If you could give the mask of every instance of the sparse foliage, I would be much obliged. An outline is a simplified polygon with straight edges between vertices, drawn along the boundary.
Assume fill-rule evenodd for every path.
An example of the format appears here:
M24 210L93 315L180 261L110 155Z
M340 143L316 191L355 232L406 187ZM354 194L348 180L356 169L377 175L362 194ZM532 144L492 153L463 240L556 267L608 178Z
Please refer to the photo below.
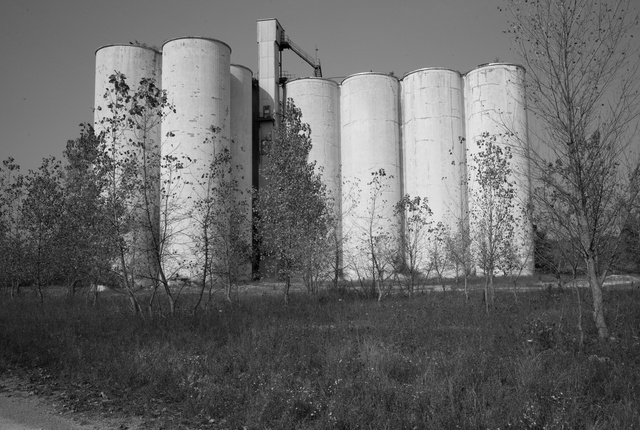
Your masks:
M640 64L638 42L632 38L638 27L638 14L630 0L599 2L588 0L545 0L531 1L507 0L507 11L510 16L510 33L527 70L527 89L530 110L539 124L530 134L537 139L530 155L536 187L532 202L537 211L537 217L553 240L578 245L575 250L584 262L590 282L593 304L593 314L600 339L608 339L609 332L605 318L602 285L619 255L623 227L638 205L640 165L633 143L637 138L638 119L640 114Z
M430 264L438 279L438 282L442 287L444 294L445 290L444 278L452 266L450 256L447 249L446 234L446 228L442 222L438 222L434 227L431 233L430 245L428 249L428 253Z
M429 207L427 198L415 197L405 195L394 207L395 216L404 226L400 252L396 261L396 273L405 273L406 289L410 295L414 292L420 278L429 276L433 266L428 254L428 246L433 227L432 212Z
M356 218L357 225L353 227L352 240L355 246L350 257L352 261L351 265L362 284L370 280L378 300L381 301L388 289L388 281L393 274L394 264L397 260L399 248L399 235L401 222L397 219L398 215L394 213L393 206L384 198L390 186L389 181L394 178L381 168L371 172L371 180L366 185L368 192L365 196L364 204L367 212L360 219Z
M471 250L472 241L469 227L468 216L466 212L456 221L454 228L445 230L445 242L447 253L456 269L456 283L459 280L460 272L462 272L464 286L465 300L469 299L468 283L469 273L472 269L473 261Z
M221 285L225 292L226 300L231 301L231 290L239 281L248 277L248 266L252 258L251 244L246 241L245 229L250 228L252 221L246 218L247 209L245 200L236 201L234 198L241 192L248 192L248 190L238 190L238 183L231 178L231 154L227 149L223 149L220 153L216 154L205 177L206 194L195 202L195 209L191 219L199 225L200 235L195 242L200 263L202 276L200 297L195 307L200 305L205 288L209 286L211 292L214 285ZM215 134L215 128L211 131Z
M158 88L153 79L143 78L134 91L130 89L123 74L118 72L110 76L110 87L104 95L108 110L98 122L103 142L101 166L106 183L105 202L109 220L108 234L112 247L117 250L121 282L131 301L132 309L136 312L141 311L135 292L142 286L152 286L154 293L161 284L168 299L171 313L175 311L178 296L174 294L169 283L170 274L165 273L165 255L168 227L160 228L161 218L171 207L168 200L172 195L166 192L167 184L161 188L161 169L176 162L171 156L161 157L161 139L156 129L162 118L175 110L168 102L166 93ZM153 293L149 306L151 311L155 298ZM162 221L171 219L165 216Z
M494 303L494 277L498 270L505 267L513 256L512 245L516 237L514 226L518 218L515 186L511 164L511 150L510 145L498 142L498 136L483 133L481 138L476 142L478 149L471 153L469 163L470 174L469 201L471 250L477 263L485 276L485 302L487 313L489 308L489 300Z

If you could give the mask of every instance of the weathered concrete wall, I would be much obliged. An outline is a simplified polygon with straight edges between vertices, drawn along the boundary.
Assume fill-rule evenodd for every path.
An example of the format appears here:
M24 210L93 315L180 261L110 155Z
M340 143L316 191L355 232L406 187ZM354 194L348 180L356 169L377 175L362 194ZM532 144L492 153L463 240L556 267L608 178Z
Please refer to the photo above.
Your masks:
M201 232L195 211L198 199L206 198L210 185L207 175L211 163L223 148L229 149L231 134L231 114L230 47L222 41L205 38L178 38L166 42L163 46L163 88L168 92L171 102L175 105L176 113L168 115L162 125L162 134L173 133L166 151L182 162L183 168L178 171L163 170L163 181L170 181L176 194L169 234L169 255L175 255L175 259L167 264L170 272L178 271L181 275L193 278L200 276L197 269L200 264L195 252L197 239Z

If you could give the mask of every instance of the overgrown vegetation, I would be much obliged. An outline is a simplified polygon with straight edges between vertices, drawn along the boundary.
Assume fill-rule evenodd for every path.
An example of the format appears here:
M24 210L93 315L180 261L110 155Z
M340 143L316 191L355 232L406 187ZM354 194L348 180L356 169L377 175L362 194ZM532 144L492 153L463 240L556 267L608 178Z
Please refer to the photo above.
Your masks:
M380 303L344 294L327 294L318 298L293 296L288 307L283 307L278 296L244 297L232 306L221 300L218 308L194 315L181 311L169 317L142 320L129 312L123 296L103 296L97 308L78 302L71 307L61 298L49 297L42 306L34 296L0 303L0 372L13 365L27 368L42 392L55 394L74 410L97 408L105 413L142 414L151 428L267 428L292 429L405 428L515 428L522 429L567 428L624 429L640 427L640 337L640 291L633 289L605 291L605 298L612 312L609 325L616 342L578 344L576 297L571 290L553 289L522 293L515 304L509 294L498 291L497 307L487 317L481 305L482 288L478 283L467 302L463 293L394 296ZM585 328L593 340L596 328L592 320L585 318Z

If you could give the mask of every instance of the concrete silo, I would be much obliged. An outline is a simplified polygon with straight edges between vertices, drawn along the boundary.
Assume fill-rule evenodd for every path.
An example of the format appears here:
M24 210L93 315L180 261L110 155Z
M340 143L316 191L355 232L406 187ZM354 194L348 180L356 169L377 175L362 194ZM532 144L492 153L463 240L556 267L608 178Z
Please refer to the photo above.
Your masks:
M231 64L230 69L230 82L231 136L230 149L232 162L231 171L231 179L238 185L235 200L238 204L237 208L243 211L242 240L250 246L252 242L252 184L253 162L252 156L253 142L253 92L252 83L253 75L251 70L241 65ZM245 279L251 279L251 267L248 263L242 266L240 276Z
M213 197L211 192L216 182L209 174L211 163L223 149L229 149L231 129L230 99L231 95L230 72L230 47L223 42L214 39L195 37L187 37L169 40L163 44L163 69L162 86L168 93L169 99L175 106L176 113L171 113L163 120L162 133L172 135L163 149L163 154L175 157L181 168L163 168L163 188L171 188L172 202L171 220L167 223L169 249L167 256L176 258L167 264L170 273L189 278L201 277L202 262L198 260L196 253L202 233L202 214L197 210L199 201Z
M287 82L285 92L287 98L291 98L302 113L302 121L310 125L312 146L308 160L316 162L316 173L320 174L324 183L327 187L328 194L333 200L333 206L336 222L335 227L336 249L337 267L341 266L341 256L342 252L341 239L341 174L340 143L340 91L337 83L327 79L311 77L294 80Z
M127 44L118 45L114 44L98 48L95 53L96 58L95 75L94 119L95 127L100 127L99 121L107 114L106 109L108 101L104 96L107 91L113 88L109 81L109 77L116 72L120 72L126 76L126 81L132 91L136 90L141 79L146 78L151 78L155 80L157 85L161 85L161 53L153 48Z
M122 73L126 78L126 82L130 88L129 93L132 94L138 90L140 81L144 78L153 79L158 87L161 87L161 53L151 48L133 45L108 45L97 49L96 54L94 112L94 127L97 135L110 125L106 122L102 125L102 120L114 117L108 106L115 98L114 85L109 83L110 76L118 72ZM159 118L154 118L144 125L144 133L131 129L117 131L118 150L121 155L132 151L141 156L139 144L143 138L159 156L161 140ZM125 128L123 123L119 128Z
M362 271L371 261L367 261L366 240L369 234L389 236L388 244L393 247L392 243L399 237L400 226L393 214L393 207L402 197L401 178L401 151L399 113L399 81L393 76L373 72L351 75L342 82L340 102L341 136L343 235L344 239L343 250L345 265L345 276L354 277L355 270ZM386 175L379 179L383 187L377 193L373 174L383 168Z
M321 78L303 78L290 81L286 84L287 98L293 98L295 105L302 110L302 121L310 125L311 131L312 148L309 157L309 161L316 161L316 171L321 174L330 195L339 205L340 197L340 121L339 117L340 111L339 87L336 82Z
M518 65L498 63L481 65L465 75L465 112L469 173L469 205L471 206L478 186L473 173L473 156L479 152L477 142L484 132L497 137L497 141L502 145L509 146L512 154L511 167L514 173L511 179L515 184L517 197L514 202L516 207L517 224L515 228L517 245L520 259L524 266L523 274L532 274L534 269L533 252L533 237L531 219L521 211L528 206L530 199L530 172L528 152L528 131L525 86L525 69ZM473 231L473 220L470 220L471 226Z
M128 45L110 45L99 48L96 52L94 126L96 133L106 132L105 139L106 150L117 160L115 170L116 176L120 178L125 164L135 162L141 168L136 179L137 197L131 200L132 209L137 227L133 228L129 236L132 245L129 251L128 270L134 274L136 281L145 284L150 284L157 274L157 255L159 232L159 198L160 172L159 165L161 140L159 116L152 116L146 120L136 117L137 127L128 127L124 121L115 124L112 120L115 116L122 115L121 109L112 110L107 107L116 97L113 84L109 84L110 76L118 72L123 74L130 89L129 94L136 92L143 78L153 79L159 88L161 84L161 53L151 48L127 44Z
M433 216L434 223L442 222L444 226L454 230L463 219L466 206L465 165L465 147L461 139L464 135L463 81L459 72L440 68L430 68L417 70L406 74L401 83L402 93L402 129L403 147L404 193L412 197L426 197Z

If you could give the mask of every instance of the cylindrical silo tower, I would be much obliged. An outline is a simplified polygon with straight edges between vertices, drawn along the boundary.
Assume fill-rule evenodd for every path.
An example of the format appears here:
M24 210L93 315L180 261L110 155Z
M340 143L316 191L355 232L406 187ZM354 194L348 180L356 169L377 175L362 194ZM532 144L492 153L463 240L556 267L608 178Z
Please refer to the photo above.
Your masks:
M302 121L310 125L311 131L312 148L309 155L309 161L316 161L316 172L320 173L331 197L333 197L339 207L340 195L340 120L339 87L336 82L321 78L303 78L290 81L286 84L286 93L288 98L292 98L295 104L302 111Z
M135 126L128 125L127 121L112 121L118 116L123 114L123 108L116 107L112 110L107 106L116 99L113 84L109 82L111 76L118 72L124 74L131 96L137 91L143 78L154 80L157 87L161 87L161 54L156 49L128 44L103 46L96 51L94 128L97 134L105 132L105 149L116 159L115 168L118 177L125 168L125 163L136 163L139 167L136 187L138 195L131 203L137 227L133 228L129 236L132 245L127 270L134 274L136 281L145 284L150 284L157 275L157 251L159 244L159 199L160 173L159 166L161 151L160 117L156 115L134 118Z
M252 71L244 66L232 64L230 68L231 97L230 101L231 117L231 139L230 148L232 161L231 172L231 178L237 186L235 200L237 204L236 209L243 211L240 239L250 247L252 243L252 180L253 164L252 153L253 125L252 110L253 106ZM251 266L248 262L241 266L239 276L243 279L251 279Z
M96 59L95 77L94 118L95 127L97 134L101 129L100 120L107 115L107 105L109 101L110 95L105 98L107 91L113 89L113 85L109 83L109 77L117 72L124 74L131 91L136 91L142 78L150 78L155 80L157 86L161 86L161 68L162 58L160 52L152 48L128 44L123 45L109 45L98 48L95 53Z
M371 261L367 255L366 240L373 235L379 237L390 237L385 241L387 246L396 247L392 244L399 238L400 224L394 215L394 205L402 198L401 173L401 152L399 106L399 81L393 76L373 72L350 75L341 84L340 106L342 175L343 249L346 276L354 276L356 270L361 274L367 271ZM384 169L384 176L375 176Z
M401 83L402 93L402 124L404 184L404 193L412 197L427 197L434 224L441 222L446 227L454 231L465 218L466 200L465 172L464 124L463 81L459 72L440 68L419 69L405 75Z
M469 176L468 192L470 209L479 186L474 176L473 157L480 151L477 143L484 133L497 137L497 143L510 147L513 157L510 162L513 173L512 179L516 186L515 213L517 223L515 227L517 248L520 260L524 267L523 274L532 274L534 269L533 252L533 237L531 220L526 211L530 200L530 170L528 153L529 149L525 86L525 69L518 65L498 63L481 65L465 75L465 112L467 157ZM469 219L473 230L473 219Z
M169 40L163 44L163 65L162 88L168 92L169 99L175 106L176 113L170 113L162 122L162 135L171 135L167 149L162 156L172 155L180 166L173 163L170 168L163 167L163 186L169 195L173 196L171 204L175 209L167 223L169 251L165 254L174 260L167 263L170 273L193 279L201 277L203 264L197 251L202 247L202 223L204 219L201 202L215 197L212 193L219 178L209 175L210 167L216 156L229 147L231 129L230 99L231 95L230 72L230 47L223 42L214 39L197 37L188 37Z
M333 203L333 208L336 221L334 233L336 238L336 254L338 266L342 266L341 259L342 252L341 239L341 170L340 147L340 96L339 85L332 80L312 77L287 81L285 93L287 97L293 99L294 103L302 112L302 121L310 125L312 146L309 156L309 162L316 162L316 173L320 174L324 183L327 187L327 192Z

